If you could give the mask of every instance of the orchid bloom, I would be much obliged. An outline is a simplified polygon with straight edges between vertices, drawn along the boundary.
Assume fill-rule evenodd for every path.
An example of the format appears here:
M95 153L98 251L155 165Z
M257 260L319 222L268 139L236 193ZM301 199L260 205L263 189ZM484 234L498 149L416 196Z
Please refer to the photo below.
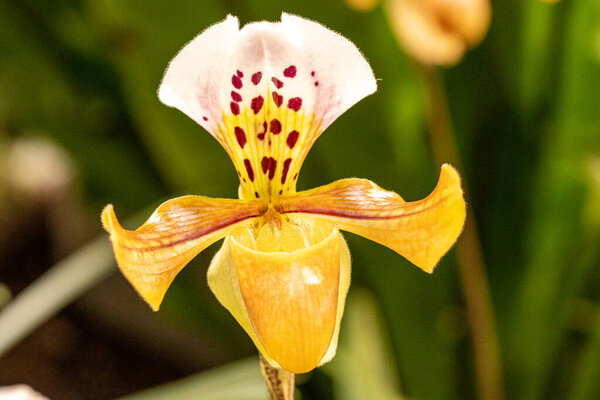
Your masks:
M489 0L389 0L389 14L400 41L407 52L421 63L428 65L436 65L451 66L456 64L460 61L467 49L474 47L482 41L489 27L491 16L491 8Z
M208 131L226 149L240 178L239 199L216 199L189 195L165 201L135 232L122 228L110 204L102 212L102 222L109 232L117 262L123 274L151 307L157 310L170 284L186 264L201 251L218 240L226 238L208 269L208 283L217 298L232 314L249 335L260 352L271 365L295 373L304 373L330 360L335 354L340 323L350 280L350 253L339 229L355 233L389 247L429 273L459 237L465 218L465 206L459 176L451 166L444 165L435 191L421 201L409 202L365 179L345 179L307 191L296 192L299 170L310 148L323 131L340 115L358 101L376 90L376 82L369 64L350 41L319 24L293 15L283 14L280 23L260 22L248 24L240 30L238 19L231 16L206 30L189 42L169 64L158 92L161 101L182 111Z

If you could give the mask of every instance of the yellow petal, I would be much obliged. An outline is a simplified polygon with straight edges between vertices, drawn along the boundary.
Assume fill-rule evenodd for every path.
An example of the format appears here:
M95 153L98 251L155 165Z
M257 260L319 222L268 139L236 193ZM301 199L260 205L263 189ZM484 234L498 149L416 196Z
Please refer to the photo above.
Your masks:
M340 233L340 272L337 309L336 322L335 330L328 349L325 355L320 361L319 365L329 362L336 354L338 340L341 321L344 312L346 297L349 289L351 278L351 258L348 246L342 235Z
M208 285L215 296L219 301L234 317L237 321L248 334L261 354L263 354L270 364L276 367L281 367L266 352L255 331L245 306L241 292L239 287L238 278L231 254L231 237L227 237L224 242L221 248L212 259L207 275Z
M134 231L127 230L121 227L115 215L112 205L108 205L102 212L102 221L105 229L109 232L117 262L122 272L142 297L153 309L157 310L169 286L177 274L192 258L209 245L220 239L233 229L253 218L262 215L266 209L265 203L259 200L249 201L222 199L214 199L198 196L184 196L164 202L141 227Z
M275 208L281 214L294 213L308 214L335 222L339 228L362 236L377 242L394 250L425 271L431 273L439 260L450 248L460 235L466 216L465 204L459 176L455 169L449 165L443 165L438 183L433 192L423 200L412 202L406 202L396 193L384 190L372 182L364 179L347 179L291 196L279 198Z

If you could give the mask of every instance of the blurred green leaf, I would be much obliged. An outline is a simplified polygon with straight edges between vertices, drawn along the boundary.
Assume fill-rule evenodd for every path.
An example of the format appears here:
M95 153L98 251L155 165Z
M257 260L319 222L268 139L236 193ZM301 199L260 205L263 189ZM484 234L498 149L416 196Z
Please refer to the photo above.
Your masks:
M168 108L159 101L156 94L164 69L182 46L207 27L225 17L226 11L218 1L204 1L201 8L196 1L160 2L147 3L136 0L123 1L87 1L88 19L95 26L101 39L106 42L110 56L119 74L125 104L139 130L140 139L172 190L179 193L194 193L215 196L235 197L237 190L235 171L227 157L226 153L206 131L178 110Z
M233 363L197 374L179 381L173 382L135 394L121 398L121 400L159 400L163 399L194 400L198 399L207 400L263 400L267 398L267 391L260 370L257 357Z
M597 94L600 86L600 66L593 61L593 40L600 14L598 2L591 0L570 3L565 23L566 29L565 46L561 66L559 93L555 119L551 125L538 170L537 186L533 196L535 200L528 240L528 253L522 286L516 299L516 309L511 340L509 344L510 368L519 389L515 397L531 400L545 398L553 387L551 380L553 367L558 362L559 348L567 333L566 327L563 323L568 311L568 303L564 300L575 297L591 268L583 255L586 248L590 243L581 224L585 196L587 191L585 162L581 156L590 150L600 148L600 98Z
M333 376L336 398L347 400L360 400L369 398L381 400L401 400L400 388L394 363L392 350L388 342L378 308L372 296L365 289L355 289L351 291L347 302L344 320L340 335L340 343L335 359L324 368Z

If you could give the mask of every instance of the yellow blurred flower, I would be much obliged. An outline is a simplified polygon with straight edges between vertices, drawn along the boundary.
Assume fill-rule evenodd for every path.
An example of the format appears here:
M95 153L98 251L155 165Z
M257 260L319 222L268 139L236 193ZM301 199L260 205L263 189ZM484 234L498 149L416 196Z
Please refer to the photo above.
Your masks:
M339 229L358 234L391 248L427 272L431 271L460 235L465 217L465 206L459 176L449 164L443 166L437 187L426 199L406 203L400 196L364 179L345 179L312 190L296 192L298 172L310 148L323 131L340 115L358 101L376 90L376 82L369 64L351 42L321 25L293 15L283 14L280 23L261 22L248 24L240 30L237 18L231 16L204 31L184 47L168 66L159 89L160 100L186 113L218 140L232 159L240 180L239 199L215 199L198 196L184 196L164 202L136 231L125 230L119 223L110 204L103 211L102 222L109 232L117 262L124 275L153 309L157 310L170 284L182 268L204 248L225 237L224 243L212 261L208 273L208 283L215 295L247 332L270 365L296 373L306 372L331 359L336 351L338 333L350 280L350 253Z
M484 38L490 22L491 10L488 0L388 0L389 17L402 45L409 54L423 64L449 66L458 63L467 49L475 46Z
M380 0L344 0L347 5L354 10L360 12L368 12L372 10L378 5L379 1Z

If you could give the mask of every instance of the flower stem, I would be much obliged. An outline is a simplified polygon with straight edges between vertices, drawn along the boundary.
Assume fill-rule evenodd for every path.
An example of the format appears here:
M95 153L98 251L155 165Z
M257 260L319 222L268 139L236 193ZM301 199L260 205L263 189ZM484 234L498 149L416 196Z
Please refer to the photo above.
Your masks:
M472 340L479 397L488 400L503 400L504 396L501 362L493 308L488 287L482 250L473 213L469 213L466 220L464 230L456 245L456 254L459 273L466 306ZM419 66L428 96L426 100L428 127L434 160L438 164L449 162L462 170L459 154L453 131L443 80L438 71L431 67ZM464 183L466 202L470 203L465 181Z
M271 400L294 400L295 379L295 375L292 373L283 369L273 367L268 362L260 353L259 356L262 375L265 381L269 394Z

